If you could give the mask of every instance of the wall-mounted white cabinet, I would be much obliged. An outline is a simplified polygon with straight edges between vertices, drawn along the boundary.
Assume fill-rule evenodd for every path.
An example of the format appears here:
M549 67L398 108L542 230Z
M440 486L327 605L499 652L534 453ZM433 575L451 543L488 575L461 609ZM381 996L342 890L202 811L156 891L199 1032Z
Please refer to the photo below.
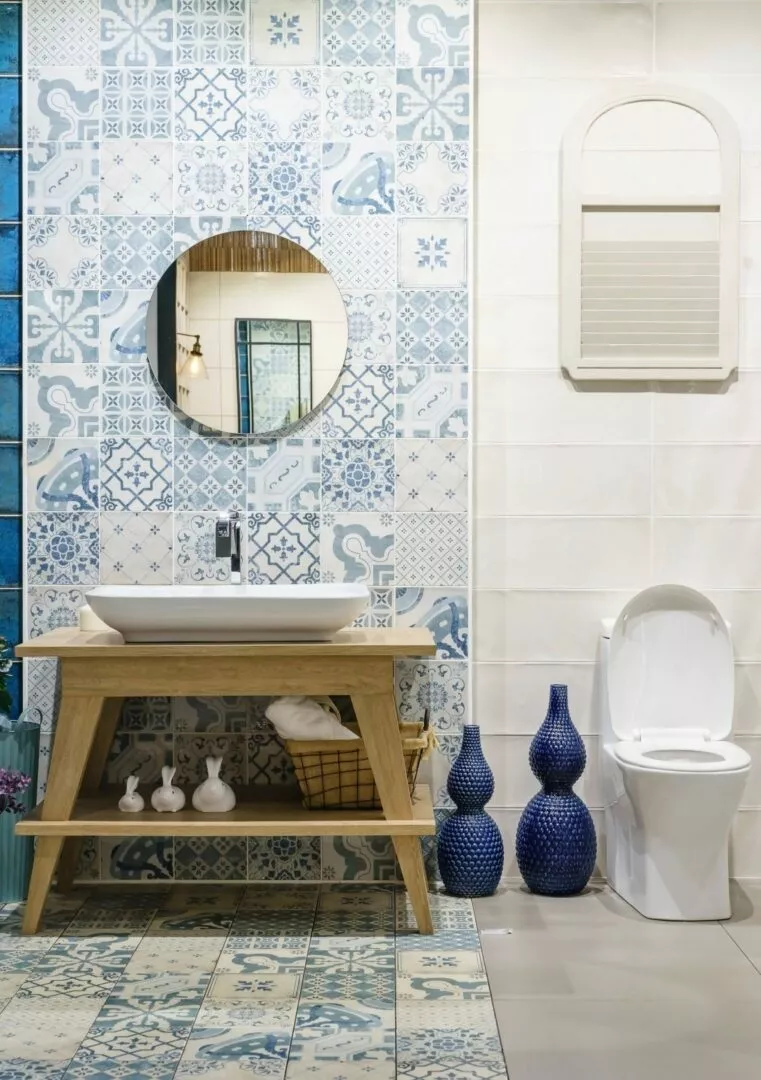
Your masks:
M739 140L733 120L718 103L699 93L650 84L626 84L613 96L591 103L576 120L564 138L561 161L561 289L560 352L562 365L575 379L725 379L738 364L738 274Z

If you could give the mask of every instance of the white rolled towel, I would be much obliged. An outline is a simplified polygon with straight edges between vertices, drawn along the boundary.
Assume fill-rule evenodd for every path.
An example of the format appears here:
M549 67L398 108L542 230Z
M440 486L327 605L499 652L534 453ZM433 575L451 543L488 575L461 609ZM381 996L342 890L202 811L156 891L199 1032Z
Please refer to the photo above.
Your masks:
M298 696L289 696L276 699L270 703L265 713L282 739L321 740L357 739L357 735L342 725L336 717L327 711L316 701L310 698Z

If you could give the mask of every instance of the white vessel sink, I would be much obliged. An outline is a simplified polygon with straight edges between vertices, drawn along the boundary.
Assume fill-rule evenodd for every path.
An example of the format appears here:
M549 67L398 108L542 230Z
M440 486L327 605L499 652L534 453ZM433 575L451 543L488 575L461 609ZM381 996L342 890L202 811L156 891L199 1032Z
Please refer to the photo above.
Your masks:
M87 601L98 618L122 634L126 642L182 642L330 640L336 632L350 624L365 608L369 599L368 589L362 584L337 584L305 585L149 586L98 586L87 593Z

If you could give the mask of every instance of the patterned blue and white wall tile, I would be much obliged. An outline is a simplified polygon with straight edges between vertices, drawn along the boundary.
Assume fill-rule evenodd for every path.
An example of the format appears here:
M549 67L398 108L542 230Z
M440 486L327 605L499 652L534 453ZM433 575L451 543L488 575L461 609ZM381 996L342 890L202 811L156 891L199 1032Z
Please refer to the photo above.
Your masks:
M417 720L428 706L443 747L434 767L440 792L468 705L468 223L470 199L470 0L436 0L424 8L410 0L174 0L28 0L25 135L27 268L24 453L27 529L22 551L29 580L26 631L33 635L73 623L91 582L217 584L229 580L229 565L214 557L216 513L235 509L243 513L245 579L255 582L353 581L368 584L372 598L359 626L429 626L437 642L437 658L397 664L397 693L401 718ZM280 439L216 437L169 410L146 366L146 312L154 284L173 258L203 237L246 227L288 236L321 257L343 293L350 327L345 369L322 408ZM109 840L92 847L82 871L86 877L203 880L393 880L398 872L391 845L383 838L266 838L245 844L193 838L181 841ZM264 715L267 699L150 700L126 702L109 770L120 779L133 767L154 779L165 761L179 766L190 787L214 741L224 740L228 775L240 783L294 783L289 760ZM55 711L55 664L28 665L28 697L44 714L43 784ZM12 311L0 297L0 369L19 367ZM2 470L17 477L18 447L1 445ZM19 284L14 270L0 275L0 288Z

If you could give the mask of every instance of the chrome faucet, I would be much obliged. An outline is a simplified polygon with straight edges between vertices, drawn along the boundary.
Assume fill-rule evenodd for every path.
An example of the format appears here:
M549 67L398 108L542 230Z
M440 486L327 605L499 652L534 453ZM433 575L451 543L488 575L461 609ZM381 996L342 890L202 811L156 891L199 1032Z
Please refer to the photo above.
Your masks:
M215 535L215 552L216 558L225 558L230 560L231 580L232 584L240 584L242 580L241 575L241 521L239 512L232 512L228 514L220 514L216 522Z

